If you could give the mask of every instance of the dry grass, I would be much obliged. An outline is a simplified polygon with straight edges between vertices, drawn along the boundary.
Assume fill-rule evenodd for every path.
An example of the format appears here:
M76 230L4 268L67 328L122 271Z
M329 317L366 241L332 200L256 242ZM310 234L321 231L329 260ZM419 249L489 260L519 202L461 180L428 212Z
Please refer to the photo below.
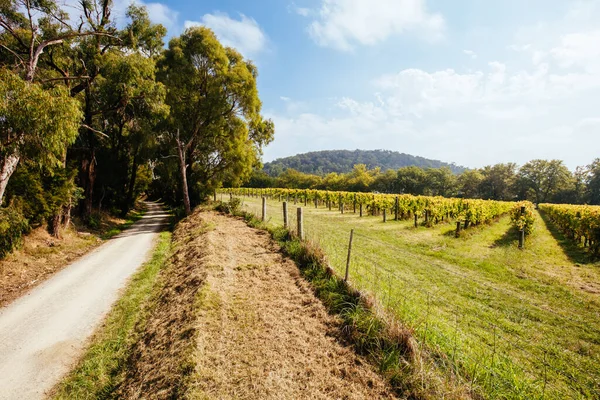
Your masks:
M37 228L24 238L22 247L0 261L0 307L5 305L17 298L93 248L101 243L101 239L93 234L81 235L74 230L69 230L65 232L62 239L55 239L43 228Z
M249 228L244 222L212 213L205 213L202 217L216 226L215 230L208 232L206 236L207 256L202 260L208 276L199 301L197 350L195 358L197 366L189 398L237 399L342 399L395 398L385 382L364 359L357 356L351 348L340 343L341 331L341 319L329 315L321 302L314 295L311 287L300 275L297 267L292 261L282 256L279 248L265 232Z

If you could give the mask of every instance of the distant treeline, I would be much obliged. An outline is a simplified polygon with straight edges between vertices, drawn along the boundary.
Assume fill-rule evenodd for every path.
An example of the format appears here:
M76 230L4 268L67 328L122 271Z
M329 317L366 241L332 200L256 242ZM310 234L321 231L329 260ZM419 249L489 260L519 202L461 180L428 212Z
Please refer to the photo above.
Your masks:
M456 176L448 167L436 168L424 168L412 166L382 172L380 168L369 169L363 164L355 165L350 173L331 173L324 175L308 174L289 168L275 177L271 176L264 171L255 171L247 185L248 187L263 188L271 187L365 192L398 193L452 197L475 198L499 200L528 200L539 203L600 204L600 157L589 165L577 168L573 173L559 160L533 160L518 168L515 163L497 164L478 169L467 170Z
M356 164L363 164L370 169L379 167L382 171L393 170L408 166L416 166L424 168L435 168L448 167L455 173L462 173L466 168L452 164L388 150L329 150L304 153L289 157L281 158L265 164L264 171L271 176L278 176L284 171L291 168L304 173L322 175L332 172L341 173L348 173Z

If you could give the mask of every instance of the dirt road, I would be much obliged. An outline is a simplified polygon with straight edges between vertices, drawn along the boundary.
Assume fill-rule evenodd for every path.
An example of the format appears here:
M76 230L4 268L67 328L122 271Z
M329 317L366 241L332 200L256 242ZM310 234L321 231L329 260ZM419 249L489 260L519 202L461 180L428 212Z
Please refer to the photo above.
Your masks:
M148 203L148 213L129 229L69 266L24 296L0 311L0 399L40 399L70 368L90 336L118 297L119 291L129 278L146 259L154 244L157 233L166 221L166 216L158 204Z

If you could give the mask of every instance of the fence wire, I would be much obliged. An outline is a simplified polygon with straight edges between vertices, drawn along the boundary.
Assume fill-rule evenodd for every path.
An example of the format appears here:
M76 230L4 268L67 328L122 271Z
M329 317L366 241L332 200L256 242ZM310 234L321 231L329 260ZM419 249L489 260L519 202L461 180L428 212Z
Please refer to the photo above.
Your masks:
M354 231L353 251L350 262L349 281L354 287L371 295L377 300L377 305L403 324L412 328L421 342L448 358L447 363L464 381L486 386L488 394L504 397L510 392L516 397L531 395L536 398L600 398L600 373L596 361L571 349L558 348L550 343L529 343L514 333L501 304L479 302L470 309L456 305L456 298L463 295L435 285L430 290L424 286L433 267L445 274L447 278L468 282L471 289L481 293L494 293L494 300L503 297L519 300L524 305L546 315L551 314L562 329L575 328L594 335L593 328L574 315L567 315L531 300L508 288L499 288L468 274L451 269L431 257L416 255L392 243L370 237L359 228ZM325 213L328 218L343 217L337 207L333 206L331 211L321 203L318 208L322 212L313 212L314 203L282 199L288 203L288 230L297 232L297 209L302 207L304 239L325 248L329 264L342 277L345 269L349 232L333 232L326 227ZM273 227L282 226L284 218L281 203L272 200L267 202L267 212L265 223ZM262 218L262 202L260 197L242 197L242 210ZM411 271L403 271L402 259L412 259ZM385 254L382 261L369 256L374 248L378 255ZM422 271L414 271L415 265L421 265ZM426 282L431 287L433 282Z

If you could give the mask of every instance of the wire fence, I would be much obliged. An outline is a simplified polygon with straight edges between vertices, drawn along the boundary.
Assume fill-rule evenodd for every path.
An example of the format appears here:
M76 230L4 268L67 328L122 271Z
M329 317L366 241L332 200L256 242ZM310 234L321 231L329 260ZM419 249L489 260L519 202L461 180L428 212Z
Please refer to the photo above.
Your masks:
M591 398L600 399L600 371L598 355L580 348L570 348L547 339L546 331L549 325L554 329L571 330L597 341L599 335L593 325L587 324L585 320L564 310L556 310L546 305L525 297L511 287L494 286L477 276L450 268L446 262L412 252L393 243L374 238L355 228L350 261L349 281L353 286L375 298L379 308L413 330L416 337L438 356L438 361L472 387L482 387L488 398L535 398L544 399ZM298 227L297 208L303 208L303 223L304 239L312 242L324 249L330 265L340 276L344 276L347 261L349 232L331 228L331 221L318 212L310 212L316 205L293 199L288 199L288 228L294 233ZM273 226L282 226L284 218L282 204L272 200L268 202L265 222ZM242 197L243 210L262 218L261 198ZM321 209L342 212L334 205L316 204ZM521 306L515 307L515 299Z

